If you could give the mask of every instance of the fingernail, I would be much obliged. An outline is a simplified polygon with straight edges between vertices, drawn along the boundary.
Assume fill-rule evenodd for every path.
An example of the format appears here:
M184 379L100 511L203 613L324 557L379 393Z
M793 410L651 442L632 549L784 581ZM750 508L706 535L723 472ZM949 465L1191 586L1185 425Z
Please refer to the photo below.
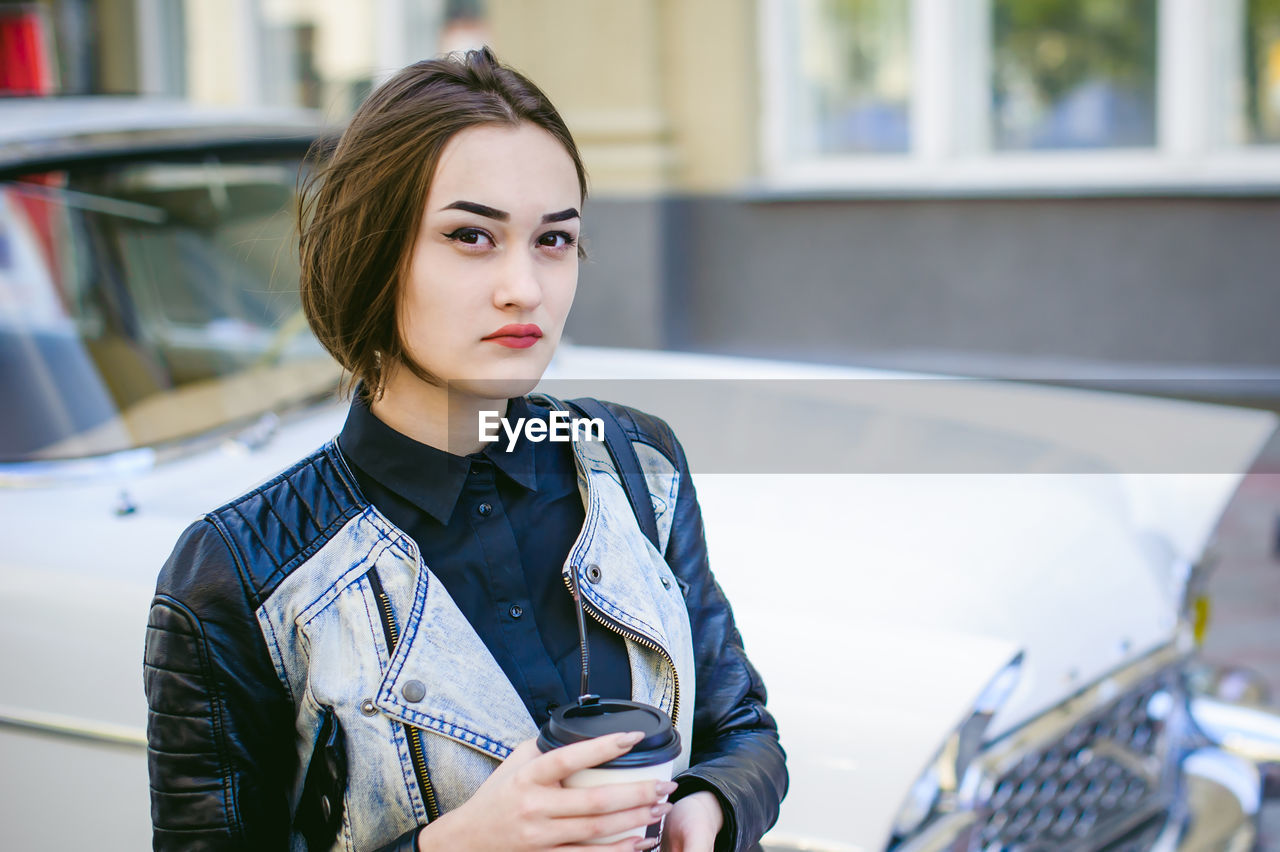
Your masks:
M621 746L632 746L640 742L645 736L643 732L634 731L619 735L617 742Z
M672 781L666 781L664 782L659 782L656 786L656 791L659 796L669 795L677 790L678 784Z
M637 842L635 848L639 852L646 852L646 850L653 850L659 843L659 838L647 838Z
M664 817L672 809L673 805L669 803L664 802L654 805L651 809L651 816L656 819Z

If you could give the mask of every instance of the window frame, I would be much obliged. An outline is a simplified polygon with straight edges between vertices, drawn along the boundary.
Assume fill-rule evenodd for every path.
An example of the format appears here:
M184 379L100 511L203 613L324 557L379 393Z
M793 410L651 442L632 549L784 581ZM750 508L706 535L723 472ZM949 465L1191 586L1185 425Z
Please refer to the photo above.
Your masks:
M989 86L991 0L908 0L912 78L909 149L905 154L855 154L794 157L787 153L788 58L795 45L787 42L785 21L794 0L759 0L758 13L761 84L761 176L755 189L764 194L918 195L1063 195L1200 193L1271 194L1280 189L1280 145L1247 144L1230 140L1231 105L1226 99L1230 69L1232 29L1243 15L1243 0L1234 0L1233 14L1223 15L1222 0L1157 0L1157 38L1156 143L1153 147L1057 151L995 151L990 146Z

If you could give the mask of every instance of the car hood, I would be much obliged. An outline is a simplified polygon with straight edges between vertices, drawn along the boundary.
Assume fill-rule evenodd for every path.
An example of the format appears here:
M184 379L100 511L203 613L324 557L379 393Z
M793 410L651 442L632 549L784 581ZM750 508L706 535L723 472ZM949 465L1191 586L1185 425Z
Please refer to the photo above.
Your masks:
M747 651L767 684L770 710L776 718L788 762L790 785L779 820L766 839L795 848L834 849L883 848L908 789L934 757L947 734L965 719L982 688L1016 653L1012 643L980 637L936 633L882 622L851 623L819 620L773 610L767 598L736 594L730 593L739 627L747 638Z
M329 403L283 425L273 439L254 452L235 440L161 465L134 471L126 464L115 474L98 474L89 482L72 480L57 486L0 489L1 538L0 565L6 591L0 597L0 646L10 650L0 658L0 711L20 716L33 712L65 717L69 724L84 720L137 739L147 718L141 666L145 624L158 573L183 530L203 514L291 464L338 432L346 407ZM146 451L123 455L145 460Z
M1006 733L1100 678L1176 638L1188 566L1202 556L1223 509L1277 421L1269 412L1041 386L907 377L899 374L698 356L623 356L610 350L568 350L559 358L546 389L559 397L586 394L618 399L669 420L687 452L705 519L711 564L735 609L750 655L760 666L790 754L793 785L777 832L878 849L888 839L890 820L920 772L987 683L1017 650L1025 653L1021 679L986 731L989 740ZM850 805L832 816L820 812L833 801L831 784Z

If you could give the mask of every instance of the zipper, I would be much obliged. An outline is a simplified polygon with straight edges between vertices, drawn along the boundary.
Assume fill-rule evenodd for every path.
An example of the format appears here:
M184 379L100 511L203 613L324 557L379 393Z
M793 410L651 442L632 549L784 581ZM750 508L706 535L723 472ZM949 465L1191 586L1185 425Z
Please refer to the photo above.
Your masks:
M410 745L411 760L419 787L426 800L429 822L438 819L439 815L438 803L428 775L424 751L422 746L420 729L407 723L402 723ZM378 603L380 617L390 655L394 653L399 637L396 623L389 599L374 568L366 574Z
M675 696L672 704L671 719L673 728L676 724L679 711L680 689L678 673L671 657L667 651L654 641L634 631L617 624L598 611L585 596L578 595L584 610L588 612L594 620L604 627L661 655L671 669L675 686ZM569 574L562 574L563 581L570 594L574 594L573 582Z

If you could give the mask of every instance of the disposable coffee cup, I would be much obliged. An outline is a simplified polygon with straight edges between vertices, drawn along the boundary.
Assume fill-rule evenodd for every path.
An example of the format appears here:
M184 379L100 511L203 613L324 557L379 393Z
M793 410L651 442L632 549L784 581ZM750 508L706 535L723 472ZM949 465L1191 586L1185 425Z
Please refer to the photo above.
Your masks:
M645 780L670 781L674 762L681 752L679 735L666 712L650 705L621 699L601 699L558 707L540 730L537 743L543 753L558 747L606 735L637 731L645 737L628 752L601 765L576 772L563 781L565 787L584 788ZM639 826L634 829L585 842L595 845L608 844L629 837L644 837L649 826Z

